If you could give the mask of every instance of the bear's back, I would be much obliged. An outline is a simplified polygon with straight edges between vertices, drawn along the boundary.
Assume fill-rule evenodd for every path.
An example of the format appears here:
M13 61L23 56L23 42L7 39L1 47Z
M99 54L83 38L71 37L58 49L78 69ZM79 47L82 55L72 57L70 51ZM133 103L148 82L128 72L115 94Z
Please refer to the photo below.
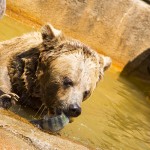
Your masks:
M25 34L22 36L14 38L13 39L1 42L0 43L0 62L1 66L2 64L6 65L10 58L11 58L16 54L20 54L18 53L24 52L32 48L36 47L41 44L43 40L42 37L41 33L39 32L32 32L28 34Z

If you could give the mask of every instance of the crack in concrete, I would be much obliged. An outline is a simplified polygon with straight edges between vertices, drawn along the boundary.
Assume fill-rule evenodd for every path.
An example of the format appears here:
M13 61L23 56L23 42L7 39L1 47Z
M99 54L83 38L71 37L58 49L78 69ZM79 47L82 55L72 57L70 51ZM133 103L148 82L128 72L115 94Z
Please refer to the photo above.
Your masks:
M120 21L117 27L117 29L119 29L123 22L131 11L133 9L134 5L132 5L128 10L128 11L123 14L123 16Z
M6 125L0 125L0 129L1 128L15 136L22 139L23 141L37 150L43 150L37 146L32 140L31 138L30 140L30 138L19 133L14 130L12 130L8 128L10 126Z

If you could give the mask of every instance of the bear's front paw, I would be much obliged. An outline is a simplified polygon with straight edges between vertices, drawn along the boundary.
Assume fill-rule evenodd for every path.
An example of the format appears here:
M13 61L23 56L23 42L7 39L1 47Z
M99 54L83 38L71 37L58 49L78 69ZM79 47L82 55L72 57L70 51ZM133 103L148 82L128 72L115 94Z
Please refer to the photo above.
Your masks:
M4 94L0 96L0 107L7 109L8 109L14 104L18 101L19 97L18 95L14 93L9 93L11 94Z

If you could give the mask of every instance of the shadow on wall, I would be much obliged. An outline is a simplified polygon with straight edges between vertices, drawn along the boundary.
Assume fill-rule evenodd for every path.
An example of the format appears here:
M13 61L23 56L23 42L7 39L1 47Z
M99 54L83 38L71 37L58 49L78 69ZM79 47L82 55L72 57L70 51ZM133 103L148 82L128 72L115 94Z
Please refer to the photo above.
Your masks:
M150 4L150 0L142 0L148 4Z
M127 65L126 65L121 73L121 77L122 76L126 78L132 82L140 88L144 93L150 97L150 48L149 48L146 50L138 56L133 60L128 62Z

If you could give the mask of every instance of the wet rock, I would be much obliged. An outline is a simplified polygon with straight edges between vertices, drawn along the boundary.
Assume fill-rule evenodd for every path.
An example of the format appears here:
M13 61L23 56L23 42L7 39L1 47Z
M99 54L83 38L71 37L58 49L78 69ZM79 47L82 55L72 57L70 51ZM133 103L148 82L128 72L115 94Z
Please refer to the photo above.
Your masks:
M49 116L47 115L43 117L45 118L38 120L32 120L30 121L33 125L34 124L40 128L41 128L47 131L56 132L60 130L66 126L69 122L69 118L63 113L62 114L55 116Z
M5 12L6 8L6 0L0 0L0 20L2 18Z
M20 117L9 111L8 111L1 109L0 110L0 149L28 149L35 150L33 149L50 150L75 150L79 149L81 150L85 150L89 149L81 145L77 144L74 143L65 139L60 138L60 137L48 134L41 131L24 119Z
M20 137L16 136L13 136L15 135L6 130L1 127L0 128L0 149L6 149L4 150L15 149L19 149L17 150L22 149L29 149L33 150L37 149L31 144L28 144L28 141L26 144L26 140L22 140Z
M128 62L126 66L124 67L122 73L121 71L121 76L125 77L126 78L132 82L140 88L144 93L150 97L150 48L149 48L139 55L134 59L133 60Z

